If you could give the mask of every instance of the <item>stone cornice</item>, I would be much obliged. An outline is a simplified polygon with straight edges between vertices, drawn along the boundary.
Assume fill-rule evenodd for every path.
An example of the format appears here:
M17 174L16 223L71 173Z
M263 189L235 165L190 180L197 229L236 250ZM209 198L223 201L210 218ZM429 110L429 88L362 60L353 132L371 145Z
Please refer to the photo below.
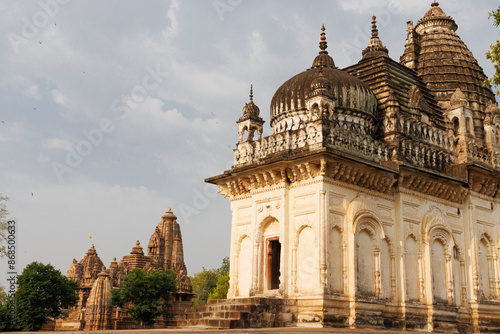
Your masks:
M400 180L398 186L400 192L404 192L404 189L423 194L425 197L430 196L441 199L447 202L452 202L462 204L467 194L468 190L461 185L460 183L447 180L443 180L423 173L418 173L414 171L405 171L400 176Z
M428 195L425 194L420 192L411 190L404 188L398 187L397 189L396 187L396 192L416 197L425 200L429 200L435 203L439 203L445 205L455 207L460 206L458 207L463 207L463 203L459 203L452 201L446 200L441 198ZM407 219L406 217L405 220Z

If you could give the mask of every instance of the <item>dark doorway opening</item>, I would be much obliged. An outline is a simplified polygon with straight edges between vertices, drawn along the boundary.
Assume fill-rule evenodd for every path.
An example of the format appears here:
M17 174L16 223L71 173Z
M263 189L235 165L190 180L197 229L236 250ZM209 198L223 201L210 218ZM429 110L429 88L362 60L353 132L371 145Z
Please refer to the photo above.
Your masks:
M267 286L271 289L279 289L280 279L280 265L281 245L278 237L274 238L268 239L267 248L267 282L268 282Z

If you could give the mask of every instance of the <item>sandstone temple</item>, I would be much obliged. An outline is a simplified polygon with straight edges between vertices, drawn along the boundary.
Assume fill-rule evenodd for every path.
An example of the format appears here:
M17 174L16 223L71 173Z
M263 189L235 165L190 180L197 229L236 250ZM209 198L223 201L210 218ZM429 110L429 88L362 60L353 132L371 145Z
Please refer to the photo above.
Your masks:
M460 331L500 331L500 270L498 257L500 244L500 112L491 89L483 86L485 75L474 56L457 34L458 24L435 1L419 21L407 23L405 49L398 61L392 59L383 43L373 17L371 38L358 63L343 69L337 68L328 50L324 26L320 35L319 52L308 69L292 77L278 88L270 103L271 135L263 137L263 120L252 93L237 122L239 139L234 150L234 167L220 175L208 178L207 182L217 185L222 195L230 199L232 214L229 300L209 302L204 315L191 315L186 324L203 323L219 327L326 326L360 328L369 326L449 332ZM216 314L227 314L231 311L241 311L229 323Z
M121 286L122 279L131 269L140 268L149 271L156 269L167 270L173 270L177 276L177 293L173 293L163 316L155 320L158 327L176 326L178 319L185 319L185 313L192 305L191 300L193 296L191 284L184 261L182 238L179 224L175 221L177 218L170 209L162 217L150 239L147 248L147 256L137 240L130 254L123 257L119 264L115 257L107 269L99 257L93 244L84 257L78 262L74 259L67 273L67 277L80 283L79 301L68 319L56 321L55 330L92 330L115 329L129 329L134 327L134 320L128 316L125 310L110 305L111 290Z

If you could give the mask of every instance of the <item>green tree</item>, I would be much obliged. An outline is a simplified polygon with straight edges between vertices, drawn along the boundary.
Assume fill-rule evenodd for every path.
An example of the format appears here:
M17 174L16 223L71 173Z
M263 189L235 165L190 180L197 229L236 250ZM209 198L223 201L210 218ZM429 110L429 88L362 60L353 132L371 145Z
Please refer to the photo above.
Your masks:
M191 278L191 282L193 290L197 297L193 299L193 309L197 310L199 306L207 305L206 304L209 296L213 291L216 288L219 275L216 269L212 269L208 270L203 267L201 272L194 274Z
M485 84L493 86L500 86L500 42L498 39L495 44L490 45L490 50L486 54L486 58L494 64L495 72L492 78L485 80ZM494 19L493 25L498 28L500 24L500 6L498 9L489 13L489 17ZM496 95L500 95L500 91L496 91Z
M8 234L8 225L7 216L8 212L6 206L6 202L7 202L9 198L0 194L0 243L2 243L2 245L0 245L0 258L7 256L7 252L6 245Z
M5 287L1 285L0 286L0 302L2 302L6 300L7 298L7 294L5 290Z
M20 329L16 326L15 317L15 308L13 308L14 301L12 297L5 297L0 303L0 332L12 331L16 331Z
M49 317L57 318L61 314L61 310L75 305L78 299L77 294L79 287L78 283L69 279L56 269L50 264L45 265L38 262L31 262L17 279L18 287L14 297L16 308L17 324L22 330L29 331L34 331L39 330Z
M226 299L229 288L229 274L228 272L224 274L219 276L215 289L210 294L208 298L208 300L217 299Z
M193 299L193 309L197 310L199 306L206 305L208 299L216 299L214 298L208 298L214 291L217 288L219 279L220 277L229 273L229 258L225 257L222 261L221 267L217 269L210 269L208 270L203 267L201 272L197 273L190 277L193 290L197 297Z
M226 258L223 258L221 267L218 270L219 275L224 275L229 273L230 264L229 259L229 257L224 257Z
M149 273L142 269L136 268L131 271L124 277L122 287L118 289L112 290L112 294L111 303L119 307L128 306L127 310L129 314L141 328L145 325L150 325L154 324L154 319L162 314L159 307L164 305L170 298L170 292L177 292L176 275L173 271L169 270L164 271L160 270L154 270Z

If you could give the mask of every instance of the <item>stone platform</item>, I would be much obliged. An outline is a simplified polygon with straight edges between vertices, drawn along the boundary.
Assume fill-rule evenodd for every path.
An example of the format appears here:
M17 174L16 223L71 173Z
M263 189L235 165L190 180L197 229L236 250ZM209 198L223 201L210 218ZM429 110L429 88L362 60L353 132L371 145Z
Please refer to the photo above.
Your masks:
M354 334L361 333L378 333L382 334L389 333L397 333L402 331L390 330L358 329L326 328L267 328L265 329L229 329L217 330L216 334L244 334L248 333L263 334L288 333L297 334L322 333L350 333ZM204 334L211 333L215 331L201 327L197 329L192 328L188 329L159 329L115 330L86 331L85 333L106 334L164 334L186 334L184 333ZM58 332L58 334L69 333L74 334L74 332ZM44 332L42 330L36 333Z

